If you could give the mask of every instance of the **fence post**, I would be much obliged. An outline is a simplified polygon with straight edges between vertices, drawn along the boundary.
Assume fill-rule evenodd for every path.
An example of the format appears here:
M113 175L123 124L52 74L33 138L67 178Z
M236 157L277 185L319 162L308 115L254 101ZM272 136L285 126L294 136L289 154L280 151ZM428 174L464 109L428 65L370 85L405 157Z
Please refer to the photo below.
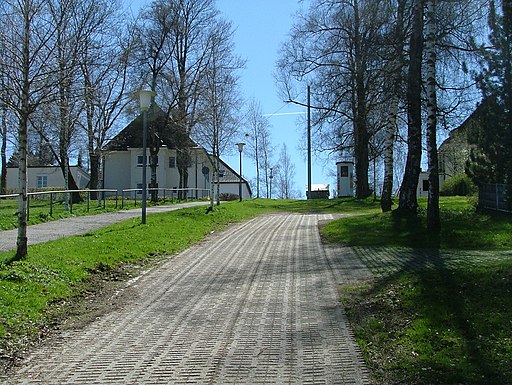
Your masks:
M496 210L499 210L499 189L498 184L495 184L495 198Z
M87 212L89 212L90 208L90 191L87 191Z
M30 219L30 195L27 194L27 223Z

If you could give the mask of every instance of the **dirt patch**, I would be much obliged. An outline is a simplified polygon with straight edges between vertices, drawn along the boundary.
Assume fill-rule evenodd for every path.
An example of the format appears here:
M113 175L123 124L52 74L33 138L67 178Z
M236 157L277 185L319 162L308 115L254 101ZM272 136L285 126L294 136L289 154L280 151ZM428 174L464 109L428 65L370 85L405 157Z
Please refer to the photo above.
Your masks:
M125 264L115 267L100 265L91 271L91 276L76 289L77 294L73 298L54 302L48 305L45 322L37 327L37 332L19 338L15 341L7 340L0 342L0 373L5 373L17 365L37 346L42 343L51 343L51 339L57 336L60 332L68 330L80 330L102 316L125 306L133 297L130 288L135 278L156 265L156 261L148 261L138 264Z

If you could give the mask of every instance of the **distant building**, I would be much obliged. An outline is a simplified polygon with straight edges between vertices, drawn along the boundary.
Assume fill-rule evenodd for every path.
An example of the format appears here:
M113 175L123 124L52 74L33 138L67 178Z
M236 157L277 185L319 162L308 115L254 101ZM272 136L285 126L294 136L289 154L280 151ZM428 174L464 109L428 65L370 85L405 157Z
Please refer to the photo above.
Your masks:
M142 147L142 114L129 124L107 144L104 150L104 189L142 189L142 166L143 162ZM159 148L157 158L157 187L161 189L179 189L179 174L177 166L177 160L178 150L176 144L177 132L166 125L163 112L157 107L152 119L148 115L148 121L155 126L154 138L148 137L147 159L147 182L149 187L151 171L149 164L149 147L156 144ZM197 192L199 197L209 197L214 168L213 163L213 157L204 148L199 146L189 138L185 138L190 152L190 160L188 168L188 188L195 190L187 195L195 197ZM226 194L239 195L240 176L228 165L219 158L219 168L224 171L220 179L220 194ZM250 198L252 194L248 181L242 177L242 198Z
M312 184L311 187L311 194L306 186L306 195L307 199L329 199L330 194L329 190L331 185L327 184Z
M58 166L29 166L27 169L27 180L29 189L38 189L57 188L61 189L65 187L65 182L61 168ZM79 189L84 189L89 187L90 175L80 167L76 166L70 166L70 171ZM8 190L17 191L18 189L18 167L7 167L7 177L6 184Z

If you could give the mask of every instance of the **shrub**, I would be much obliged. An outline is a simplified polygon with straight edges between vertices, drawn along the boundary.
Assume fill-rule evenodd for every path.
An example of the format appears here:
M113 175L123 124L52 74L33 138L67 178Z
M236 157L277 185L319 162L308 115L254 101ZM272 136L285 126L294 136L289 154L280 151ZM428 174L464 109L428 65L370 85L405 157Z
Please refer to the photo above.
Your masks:
M446 180L443 184L440 190L440 195L445 196L466 196L475 194L477 191L477 187L467 174L458 174Z
M230 201L239 200L239 195L235 194L227 193L223 193L221 194L220 195L220 200L223 201Z

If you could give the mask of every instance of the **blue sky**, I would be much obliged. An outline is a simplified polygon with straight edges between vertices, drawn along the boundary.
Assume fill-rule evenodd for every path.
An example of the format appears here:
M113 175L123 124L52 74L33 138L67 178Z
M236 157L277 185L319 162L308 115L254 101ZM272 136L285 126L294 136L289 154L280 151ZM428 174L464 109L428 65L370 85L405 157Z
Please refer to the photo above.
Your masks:
M300 115L295 114L306 113L301 107L288 105L279 98L277 86L273 75L281 44L286 40L291 26L294 20L293 15L308 1L286 0L217 0L217 6L224 18L232 22L235 29L234 40L236 53L246 61L246 68L241 71L241 91L244 98L248 101L253 98L260 103L264 114L268 114L271 125L272 141L276 146L275 163L284 142L290 154L296 170L294 189L299 191L303 199L305 195L305 190L307 183L307 169L306 154L299 150L299 144L306 143L304 124L300 122ZM330 172L334 172L336 168L335 161L325 164L313 156L312 183L331 183L331 191L335 186L335 178L328 176ZM244 158L243 163L243 175L250 180L256 176L255 166L248 159ZM239 170L239 161L238 152L234 149L233 153L222 156L235 170ZM150 3L143 0L133 0L132 10L141 4Z

